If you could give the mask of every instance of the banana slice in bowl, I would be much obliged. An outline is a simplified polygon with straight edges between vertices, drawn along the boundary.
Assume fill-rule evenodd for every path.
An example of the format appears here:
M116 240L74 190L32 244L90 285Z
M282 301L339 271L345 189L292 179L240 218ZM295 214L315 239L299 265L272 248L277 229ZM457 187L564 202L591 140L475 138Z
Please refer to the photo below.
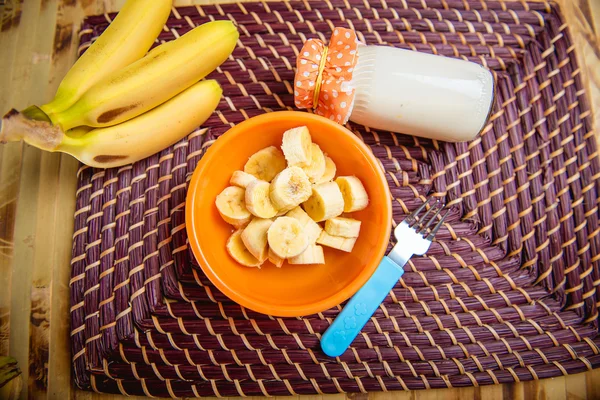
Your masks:
M292 209L309 199L312 193L312 188L308 177L302 169L296 166L292 166L285 169L275 177L271 183L270 190L270 197L275 207L279 209Z
M270 227L268 231L268 244L270 249L278 256L282 258L289 258L297 256L305 251L309 244L309 240L299 221L293 218L284 216L276 219Z

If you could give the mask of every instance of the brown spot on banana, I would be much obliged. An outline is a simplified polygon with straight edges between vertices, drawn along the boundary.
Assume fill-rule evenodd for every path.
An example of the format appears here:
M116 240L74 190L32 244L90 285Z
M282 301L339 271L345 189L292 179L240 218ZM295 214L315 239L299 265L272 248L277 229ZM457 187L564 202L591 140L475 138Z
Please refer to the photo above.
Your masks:
M128 158L128 156L122 155L97 155L99 156L95 156L93 160L96 162L101 163L108 163L116 161L123 160Z
M110 110L103 113L97 118L97 122L100 123L108 123L114 120L118 117L124 113L137 107L137 104L133 104L135 105L131 105Z

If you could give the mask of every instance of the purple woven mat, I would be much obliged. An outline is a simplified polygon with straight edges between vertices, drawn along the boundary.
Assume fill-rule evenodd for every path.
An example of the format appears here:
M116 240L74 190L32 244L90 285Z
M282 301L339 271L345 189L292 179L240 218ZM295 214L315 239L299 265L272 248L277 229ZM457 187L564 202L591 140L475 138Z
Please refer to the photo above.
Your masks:
M597 315L600 249L598 203L600 169L589 108L567 30L555 5L547 3L438 0L372 1L342 0L214 5L175 9L159 39L166 42L211 19L232 19L242 34L232 57L210 76L222 84L225 95L217 111L202 127L180 143L132 166L109 170L79 169L71 284L72 344L76 384L101 392L161 396L201 396L274 395L380 391L469 386L530 380L585 371L600 365ZM469 143L448 144L348 125L382 162L393 197L393 225L421 204L429 193L444 198L453 212L426 256L413 258L406 267L406 272L347 353L336 359L328 358L319 350L319 339L341 308L301 318L275 318L243 309L214 288L197 267L187 246L184 217L186 185L205 148L232 125L263 112L292 108L295 56L306 38L327 38L333 26L352 27L366 43L389 45L475 61L488 67L497 75L498 93L490 122L480 137ZM83 25L81 52L106 28L113 15L88 17Z

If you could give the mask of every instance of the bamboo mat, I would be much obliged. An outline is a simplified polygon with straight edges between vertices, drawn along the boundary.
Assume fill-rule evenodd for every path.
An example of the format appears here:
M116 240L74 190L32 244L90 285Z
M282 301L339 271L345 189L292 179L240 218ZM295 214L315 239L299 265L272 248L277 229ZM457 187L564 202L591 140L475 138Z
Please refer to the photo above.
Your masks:
M80 387L105 392L159 396L237 396L361 392L468 386L531 380L586 371L600 364L597 334L597 288L600 283L600 245L597 202L600 167L587 103L567 29L556 7L547 3L519 3L452 1L345 1L263 3L186 7L175 10L159 40L168 41L209 20L228 18L236 22L242 35L234 54L212 76L223 84L225 98L207 124L173 147L131 166L108 171L83 167L79 170L71 283L71 334L75 380ZM340 308L303 318L283 319L258 314L234 304L210 284L198 269L186 244L184 217L186 183L206 148L229 127L249 117L272 110L291 109L294 59L304 40L313 37L327 38L333 26L345 26L357 30L360 40L473 60L495 71L498 82L496 102L489 124L480 137L470 143L446 144L349 125L383 163L393 197L394 223L420 204L428 193L444 198L452 207L452 215L425 257L411 259L404 275L348 352L335 360L319 351L319 338ZM82 31L80 52L105 29L112 16L88 17Z

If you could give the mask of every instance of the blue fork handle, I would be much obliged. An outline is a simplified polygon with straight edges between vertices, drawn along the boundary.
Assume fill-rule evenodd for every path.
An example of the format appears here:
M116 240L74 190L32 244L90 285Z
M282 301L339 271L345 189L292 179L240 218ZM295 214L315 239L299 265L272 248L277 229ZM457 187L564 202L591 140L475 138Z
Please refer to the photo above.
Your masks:
M393 261L389 257L385 256L374 273L364 286L353 296L331 325L323 335L321 341L321 346L324 353L331 357L336 357L342 355L374 313L390 291L395 285L403 274L404 270Z

